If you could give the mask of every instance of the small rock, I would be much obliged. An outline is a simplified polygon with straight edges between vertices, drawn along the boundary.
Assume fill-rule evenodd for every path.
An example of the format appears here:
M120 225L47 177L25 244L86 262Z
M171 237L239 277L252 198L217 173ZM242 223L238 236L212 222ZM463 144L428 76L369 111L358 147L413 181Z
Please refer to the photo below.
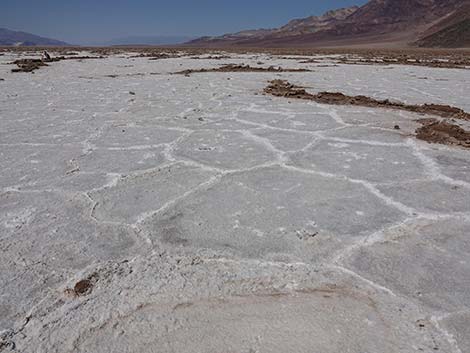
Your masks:
M88 279L84 279L86 280L81 280L75 284L73 291L78 296L83 296L89 294L91 291L93 286L92 282Z
M400 126L399 125L395 125L394 128L396 130L400 130Z

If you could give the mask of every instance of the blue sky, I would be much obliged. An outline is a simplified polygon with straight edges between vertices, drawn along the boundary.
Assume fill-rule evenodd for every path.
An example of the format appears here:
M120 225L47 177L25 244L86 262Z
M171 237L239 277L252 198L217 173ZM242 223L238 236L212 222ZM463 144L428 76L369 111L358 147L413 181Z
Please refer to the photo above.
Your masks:
M333 0L329 1L311 0L239 0L235 1L199 0L77 0L0 0L0 27L30 32L40 35L63 40L76 44L95 43L117 38L140 35L182 35L195 36L220 34L237 31L242 29L278 27L291 19L321 14L330 9L354 5L362 5L366 0Z

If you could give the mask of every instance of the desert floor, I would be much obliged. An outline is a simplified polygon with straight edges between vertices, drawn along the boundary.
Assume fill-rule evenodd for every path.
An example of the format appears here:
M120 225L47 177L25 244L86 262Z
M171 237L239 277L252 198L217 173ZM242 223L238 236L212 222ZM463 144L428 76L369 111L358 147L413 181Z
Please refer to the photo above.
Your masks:
M269 81L282 78L311 92L332 91L415 104L429 103L450 105L470 112L470 69L396 64L347 63L334 54L309 55L309 58L265 53L208 53L151 58L122 50L100 59L62 60L28 73L13 73L11 62L20 58L39 57L39 53L6 51L0 58L0 352L143 352L253 353L258 352L335 353L470 352L470 149L460 146L431 143L417 139L414 132L423 124L416 120L436 117L404 111L369 107L324 104L287 97L273 97L263 92ZM216 68L226 64L243 64L255 67L311 70L303 73L286 71L173 73L189 69ZM454 121L463 129L470 130L470 121ZM80 56L92 56L96 53L82 52Z

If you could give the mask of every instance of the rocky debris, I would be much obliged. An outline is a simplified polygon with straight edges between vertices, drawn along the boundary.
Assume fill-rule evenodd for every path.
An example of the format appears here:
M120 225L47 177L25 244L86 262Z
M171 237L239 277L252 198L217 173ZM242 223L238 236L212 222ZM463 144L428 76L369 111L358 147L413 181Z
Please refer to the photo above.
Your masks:
M15 69L12 69L12 72L32 72L38 69L43 66L49 66L41 59L20 59L13 62L13 64L15 64L19 67Z
M460 146L466 148L470 148L470 131L466 131L461 127L451 123L444 121L433 120L435 121L429 121L424 123L424 125L416 130L416 137L421 140L431 143Z
M357 65L378 65L382 66L399 65L440 68L465 69L470 69L470 58L467 50L454 51L446 50L423 50L409 49L405 50L391 49L378 50L364 49L320 49L314 48L306 49L265 49L266 52L278 56L279 59L288 59L282 55L288 51L292 55L291 59L296 59L305 64L320 62L327 60L336 64ZM320 59L301 57L307 55L318 55L320 54L329 56ZM339 57L330 55L337 55L342 55Z
M389 100L379 100L365 96L350 96L337 92L320 92L316 94L312 94L308 92L302 87L293 85L286 81L282 80L273 80L264 90L265 93L276 96L281 97L302 99L311 100L321 104L340 105L351 105L367 107L375 107L408 111L418 113L435 115L440 117L465 120L470 120L470 114L458 108L447 105L431 104L415 105L411 105L400 102L396 102Z
M181 57L181 55L175 54L160 53L158 54L154 54L148 59L151 60L155 60L166 59L177 58Z
M19 67L16 69L12 69L12 72L33 72L38 69L44 66L48 66L47 62L48 63L57 62L65 60L79 60L96 59L100 59L105 58L101 56L97 57L91 56L80 56L66 57L62 56L53 58L46 52L44 52L44 59L20 59L13 62L12 64L15 64Z
M470 67L470 60L451 59L445 60L421 58L407 55L387 57L377 57L373 55L368 55L365 57L342 57L338 59L338 63L352 65L403 65L427 67L438 68L467 69Z
M51 61L55 61L70 60L81 60L98 59L103 59L106 57L102 56L78 56L68 57L60 56L62 57L58 57L51 59Z
M304 88L292 84L287 81L283 80L272 80L268 86L264 90L265 93L275 96L279 97L292 98L305 99L309 99L314 100L314 95L310 94Z
M132 56L129 58L149 58L149 60L169 59L170 58L177 58L181 57L181 55L174 53L163 53L155 52L151 52L149 53L141 53L137 55Z
M191 57L191 59L198 60L216 60L231 59L231 56L225 55L210 55L206 57L203 57L199 56Z
M221 72L307 72L312 71L307 69L285 69L281 67L277 67L271 66L267 68L259 67L253 67L249 65L228 64L217 68L204 69L189 69L173 73L178 74L189 75L193 73Z
M310 63L317 64L322 62L315 59L309 58L302 58L304 59L300 59L299 63L304 64L312 64Z
M0 332L0 351L4 350L5 349L15 350L16 346L13 340L14 332L10 330L5 330L7 331Z

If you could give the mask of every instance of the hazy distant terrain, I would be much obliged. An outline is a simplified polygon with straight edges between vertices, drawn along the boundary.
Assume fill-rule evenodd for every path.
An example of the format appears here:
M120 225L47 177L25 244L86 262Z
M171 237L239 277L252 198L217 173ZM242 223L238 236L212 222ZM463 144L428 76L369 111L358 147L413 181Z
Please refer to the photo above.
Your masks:
M99 43L94 43L92 44L105 46L124 45L156 45L154 46L163 45L168 45L181 44L194 39L194 37L184 36L131 36L129 37L112 39L112 40Z
M62 46L66 46L70 44L61 41L42 37L29 33L9 30L4 28L0 28L0 46Z

